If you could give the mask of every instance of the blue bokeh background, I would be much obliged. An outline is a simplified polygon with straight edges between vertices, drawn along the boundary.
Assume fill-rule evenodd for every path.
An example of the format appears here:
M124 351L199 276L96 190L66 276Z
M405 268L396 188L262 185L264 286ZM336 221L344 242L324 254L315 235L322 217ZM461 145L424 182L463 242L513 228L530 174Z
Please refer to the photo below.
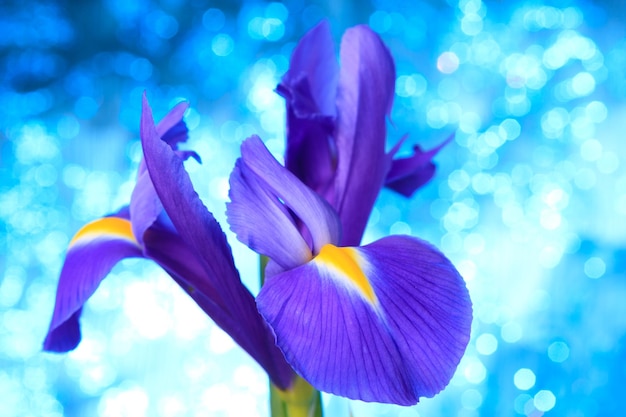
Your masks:
M303 33L324 17L329 18L338 43L342 32L354 24L369 23L385 40L397 64L396 98L388 145L407 133L406 153L414 143L430 149L455 131L456 139L437 156L438 172L433 181L410 201L384 190L375 208L365 240L391 233L409 233L431 241L452 259L468 283L475 311L471 343L449 387L438 396L410 408L363 403L324 396L328 416L346 415L348 406L355 416L565 416L569 417L622 416L626 388L626 170L626 3L619 1L563 0L510 2L493 0L389 1L256 1L110 0L86 2L63 0L0 3L0 132L0 416L134 416L267 416L267 380L260 368L223 334L164 273L147 261L126 261L116 267L83 310L83 343L65 356L40 351L52 310L57 279L68 241L80 226L128 202L141 152L137 137L141 94L146 89L157 118L183 98L189 100L190 147L200 153L204 164L186 163L196 188L217 219L223 221L229 174L242 139L258 132L277 156L284 149L284 102L272 91L287 67L290 51ZM258 289L257 259L229 235L244 280L254 292Z

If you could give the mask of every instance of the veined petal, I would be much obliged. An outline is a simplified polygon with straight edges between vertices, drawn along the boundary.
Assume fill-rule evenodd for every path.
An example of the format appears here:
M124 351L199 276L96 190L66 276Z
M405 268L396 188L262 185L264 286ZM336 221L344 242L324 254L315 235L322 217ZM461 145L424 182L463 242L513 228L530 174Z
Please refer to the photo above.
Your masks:
M241 148L242 160L245 164L257 177L264 188L281 201L291 210L304 225L311 236L313 254L317 253L325 244L339 242L341 229L337 215L327 202L305 185L287 169L280 165L257 136L252 136L243 142Z
M170 146L159 138L155 128L151 109L144 94L141 124L141 136L146 164L155 189L164 208L177 232L187 245L204 270L203 276L209 280L229 310L230 317L238 319L227 323L223 328L236 342L263 366L274 383L280 387L287 388L291 382L293 374L277 347L271 341L273 337L257 310L253 297L240 280L238 272L235 267L230 247L222 230L213 216L204 205L196 192L179 156L172 150Z
M452 140L454 136L453 135L431 150L425 152L418 146L413 146L414 153L412 157L393 159L390 169L385 180L385 186L407 197L409 197L418 189L427 183L433 177L436 167L432 160L439 151ZM393 149L390 158L397 151L397 147Z
M337 169L335 181L335 196L331 203L339 213L343 227L342 246L354 246L359 244L373 205L383 184L390 163L385 155L386 117L390 111L395 90L395 67L391 55L379 37L366 26L357 26L346 31L341 42L341 66L337 104L339 115L336 137L337 155Z
M79 317L83 305L95 291L101 282L117 262L125 258L142 256L141 248L133 236L129 219L118 217L105 217L88 224L78 231L71 241L61 273L58 285L53 315L47 336L44 342L44 350L62 352L74 349L80 341Z
M278 344L295 370L318 389L355 399L406 405L414 404L422 397L431 397L446 386L454 373L468 342L472 317L471 302L463 280L449 261L438 251L427 243L407 236L391 236L360 248L326 247L313 261L298 268L278 274L265 283L257 299L259 309L275 332Z

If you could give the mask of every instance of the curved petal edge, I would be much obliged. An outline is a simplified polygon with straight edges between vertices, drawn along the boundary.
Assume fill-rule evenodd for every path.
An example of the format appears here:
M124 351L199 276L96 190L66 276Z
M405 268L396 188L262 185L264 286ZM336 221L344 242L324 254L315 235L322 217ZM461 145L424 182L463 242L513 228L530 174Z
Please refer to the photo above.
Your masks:
M469 341L472 314L471 301L463 280L448 259L428 243L408 236L390 236L361 248L333 248L328 256L320 256L298 268L277 275L267 281L257 298L259 310L274 330L278 344L295 370L318 389L353 399L405 405L415 404L422 397L432 397L446 386L452 377Z

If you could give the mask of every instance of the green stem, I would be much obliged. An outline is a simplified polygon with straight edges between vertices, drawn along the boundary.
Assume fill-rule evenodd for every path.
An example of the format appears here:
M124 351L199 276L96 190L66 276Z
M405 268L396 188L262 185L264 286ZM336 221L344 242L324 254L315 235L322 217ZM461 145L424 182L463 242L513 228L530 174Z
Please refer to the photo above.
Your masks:
M323 417L323 415L320 392L314 388L306 381L302 377L296 376L292 386L286 390L281 390L270 382L270 403L271 417ZM260 256L260 273L261 285L264 285L265 277L264 271L268 261L268 257Z
M272 384L270 384L270 397L271 417L323 417L320 392L314 388L303 379L298 376L291 388L285 391L281 390Z

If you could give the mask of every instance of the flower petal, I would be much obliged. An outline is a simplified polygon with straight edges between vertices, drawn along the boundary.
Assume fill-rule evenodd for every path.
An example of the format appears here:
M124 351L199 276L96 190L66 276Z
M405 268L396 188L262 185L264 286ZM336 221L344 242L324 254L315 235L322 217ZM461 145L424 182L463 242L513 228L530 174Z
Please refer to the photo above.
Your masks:
M204 205L196 192L179 156L172 150L170 146L159 138L155 128L151 109L144 94L141 124L141 137L146 165L158 196L176 231L186 243L204 270L204 275L219 293L224 305L228 307L230 316L238 320L231 321L234 325L223 328L234 340L264 367L275 384L284 388L288 387L292 380L293 374L280 352L273 343L273 336L258 312L253 297L240 280L238 272L235 267L230 247L222 230L213 216Z
M144 170L144 172L138 175L136 184L131 195L130 210L130 214L132 221L132 226L133 234L143 247L143 237L146 230L152 225L163 210L163 208L159 200L147 170Z
M328 21L324 20L305 35L293 51L288 72L284 75L276 91L286 99L287 111L287 138L285 160L285 167L292 172L303 182L318 193L324 195L332 183L336 158L336 154L331 136L335 127L336 109L335 102L339 69L335 55L335 50Z
M420 397L431 397L445 387L453 375L468 342L472 316L470 299L462 278L447 259L428 243L406 236L391 236L360 248L326 247L313 261L296 269L278 274L266 282L257 298L259 309L276 334L277 342L296 371L318 389L354 399L409 405L416 403Z
M231 229L240 241L256 252L276 261L282 270L290 269L307 262L312 258L312 253L307 243L298 230L293 217L275 195L268 191L261 181L240 158L236 164L231 174L229 196L231 200L227 205L227 218Z
M309 233L312 240L312 249L315 255L326 243L335 243L339 241L341 229L337 215L327 202L306 186L288 170L280 165L257 136L253 136L244 141L241 147L242 161L259 180L259 184L276 198L281 200L295 215L304 225ZM279 229L276 233L282 233Z
M338 158L335 182L335 199L330 201L340 215L344 232L341 242L342 246L354 246L359 244L373 205L382 186L389 166L389 161L385 154L386 118L390 111L395 90L395 69L392 57L378 36L366 26L357 26L346 31L341 44L341 64L338 99L339 120L336 137Z
M407 197L409 197L418 189L427 183L433 177L436 167L432 160L435 155L446 145L452 140L454 136L450 137L434 148L425 152L418 146L413 147L414 152L413 156L405 158L399 158L392 161L392 164L385 180L385 186Z
M294 49L290 62L289 71L282 77L282 85L291 86L299 82L302 78L306 79L310 89L311 97L320 113L333 116L336 112L335 101L338 73L338 66L335 54L335 50L329 23L327 20L323 20L302 38Z
M188 129L183 119L184 114L189 107L189 102L181 102L171 109L165 117L160 121L156 127L157 135L173 147L175 147L178 143L187 141L188 135Z
M44 350L62 352L74 349L80 341L80 333L78 320L83 305L94 292L116 263L125 258L142 256L141 249L132 233L129 219L118 217L106 217L90 223L85 226L75 235L70 244L61 273L58 285L54 310L48 333L44 343Z

